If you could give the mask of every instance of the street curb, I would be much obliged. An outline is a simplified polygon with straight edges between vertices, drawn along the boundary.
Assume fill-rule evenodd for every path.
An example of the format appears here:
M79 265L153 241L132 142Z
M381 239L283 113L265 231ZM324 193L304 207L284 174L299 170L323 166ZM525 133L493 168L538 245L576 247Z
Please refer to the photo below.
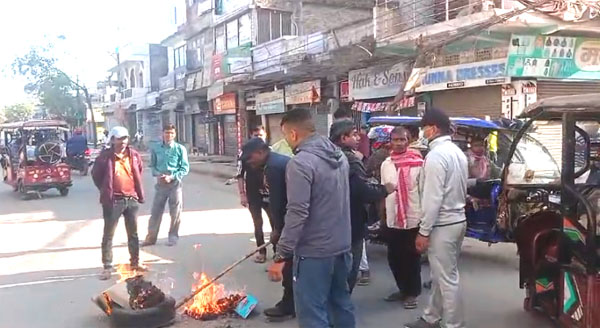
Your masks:
M228 180L234 178L237 174L237 168L232 164L231 160L215 158L208 161L200 161L190 162L190 172L202 175L207 175ZM142 160L145 166L149 166L150 162L150 158L149 154L142 154Z
M220 163L198 162L190 163L190 172L202 175L207 175L228 180L235 177L237 173L237 170L235 166Z

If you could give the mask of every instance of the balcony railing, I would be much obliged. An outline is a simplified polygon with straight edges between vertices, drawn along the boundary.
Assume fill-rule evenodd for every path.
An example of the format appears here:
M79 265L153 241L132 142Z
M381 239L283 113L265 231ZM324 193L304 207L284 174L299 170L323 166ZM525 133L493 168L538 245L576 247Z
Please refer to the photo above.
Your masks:
M148 89L146 88L131 88L122 91L122 99L136 98L143 97L148 93Z
M515 7L515 1L511 0L484 0L480 1L460 0L378 0L376 5L374 14L375 28L375 36L378 41L415 28L458 19L474 14L493 10L494 8L501 9L511 9Z
M164 76L159 79L159 91L162 91L172 89L175 87L175 78L173 72L171 72Z
M320 32L304 36L284 36L278 39L259 45L253 49L253 63L255 75L262 75L282 71L288 65L301 61L309 56L324 53L327 48L327 39L324 33Z

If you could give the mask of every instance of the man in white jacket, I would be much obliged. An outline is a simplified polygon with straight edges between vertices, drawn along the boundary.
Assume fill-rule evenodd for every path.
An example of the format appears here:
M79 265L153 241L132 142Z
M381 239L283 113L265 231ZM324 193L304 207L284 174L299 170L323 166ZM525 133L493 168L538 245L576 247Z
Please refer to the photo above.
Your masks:
M467 159L463 152L452 142L450 135L450 120L442 111L435 109L429 109L422 118L422 123L424 135L429 141L430 150L425 160L422 183L422 207L423 213L416 242L416 249L422 253L427 251L432 275L432 295L423 316L415 322L406 325L407 328L429 328L440 327L441 321L446 328L466 328L463 303L459 283L458 260L466 229L465 205L467 193L468 167Z
M419 228L419 221L421 217L421 201L419 181L423 165L423 158L419 151L408 148L412 139L411 134L408 130L402 127L396 127L391 133L391 155L381 164L381 183L387 186L392 186L390 193L385 200L387 229L385 233L388 249L388 262L399 290L384 299L389 302L402 301L405 309L413 309L417 307L416 298L421 294L421 273L420 256L415 247L415 243Z

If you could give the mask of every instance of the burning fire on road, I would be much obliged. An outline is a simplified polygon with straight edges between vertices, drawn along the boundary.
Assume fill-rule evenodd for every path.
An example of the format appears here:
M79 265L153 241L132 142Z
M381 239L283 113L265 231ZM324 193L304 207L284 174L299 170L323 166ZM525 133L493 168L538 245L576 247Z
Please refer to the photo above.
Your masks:
M216 283L213 283L194 296L192 303L186 306L184 310L184 314L197 320L213 320L219 318L217 317L233 314L237 305L246 297L240 293L231 293L226 291L224 285ZM199 274L195 273L194 276L198 283L193 285L192 292L203 286L207 285L211 280L205 273Z

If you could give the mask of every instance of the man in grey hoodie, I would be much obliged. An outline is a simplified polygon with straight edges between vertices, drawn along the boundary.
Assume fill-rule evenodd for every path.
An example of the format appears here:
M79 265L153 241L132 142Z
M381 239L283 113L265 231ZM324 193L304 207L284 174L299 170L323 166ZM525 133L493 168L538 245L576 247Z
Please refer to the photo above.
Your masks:
M316 134L315 125L308 109L295 109L286 113L282 121L282 127L286 140L295 152L295 157L287 164L286 179L288 201L284 227L278 245L273 265L269 269L269 277L273 280L280 280L284 260L293 257L294 275L294 296L299 327L304 328L355 327L354 309L351 301L347 280L351 265L351 234L349 172L349 164L342 151L325 137Z

